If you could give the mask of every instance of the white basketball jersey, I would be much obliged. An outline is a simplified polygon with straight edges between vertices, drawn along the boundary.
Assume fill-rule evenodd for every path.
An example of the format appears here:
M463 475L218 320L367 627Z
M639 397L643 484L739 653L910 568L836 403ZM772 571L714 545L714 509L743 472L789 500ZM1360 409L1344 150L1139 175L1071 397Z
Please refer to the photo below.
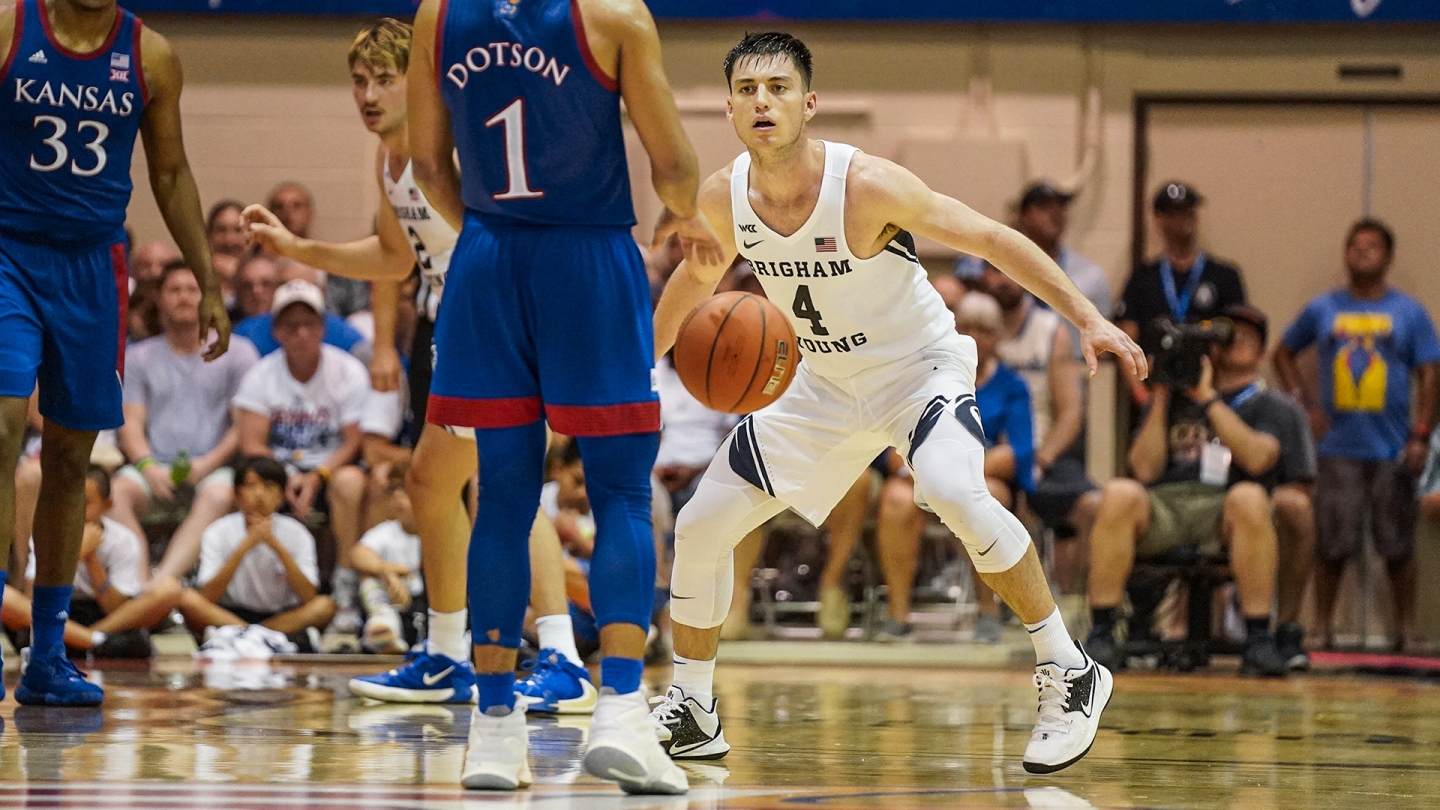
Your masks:
M1031 303L1025 323L1015 337L999 342L996 349L998 358L1022 377L1031 392L1034 443L1037 448L1041 445L1053 420L1053 406L1048 373L1056 332L1062 326L1060 316L1052 310L1043 309Z
M391 179L388 154L383 169L383 181L386 194L409 240L422 273L421 287L417 295L417 306L432 321L436 318L452 250L458 239L458 234L431 206L413 177L412 163L408 162L399 180Z
M954 329L954 320L916 257L913 238L903 230L877 255L866 260L855 257L845 239L845 196L848 167L857 147L825 141L824 175L817 203L808 221L792 235L782 236L768 228L753 211L748 200L750 156L742 153L733 163L731 185L734 236L738 250L751 264L768 297L785 313L794 327L805 363L819 376L840 379L913 354Z

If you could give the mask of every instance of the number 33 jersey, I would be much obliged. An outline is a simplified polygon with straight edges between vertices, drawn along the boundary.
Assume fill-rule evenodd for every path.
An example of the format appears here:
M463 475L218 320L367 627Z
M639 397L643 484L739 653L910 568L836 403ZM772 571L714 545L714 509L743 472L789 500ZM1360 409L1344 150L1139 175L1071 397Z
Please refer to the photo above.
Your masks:
M768 297L785 312L794 327L805 363L818 375L828 378L846 378L876 366L908 357L954 329L954 320L916 257L913 237L903 230L873 258L857 258L845 240L845 211L846 176L857 147L825 141L825 171L816 205L807 222L791 236L781 236L766 226L748 203L750 154L743 154L732 164L731 189L735 245L751 264Z
M0 66L0 229L19 237L55 245L89 247L112 238L123 226L131 192L131 159L148 95L141 69L141 20L121 8L106 41L92 53L77 53L62 46L53 34L40 0L22 0L16 7L15 31L6 63Z

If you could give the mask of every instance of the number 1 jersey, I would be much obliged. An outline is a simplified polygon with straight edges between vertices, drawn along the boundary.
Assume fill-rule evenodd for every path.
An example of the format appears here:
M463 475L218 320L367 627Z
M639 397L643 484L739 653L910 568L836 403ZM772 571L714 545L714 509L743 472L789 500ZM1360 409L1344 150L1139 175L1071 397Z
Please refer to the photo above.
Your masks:
M0 231L16 238L60 246L84 248L112 239L124 224L131 193L131 160L144 106L148 99L140 62L141 20L123 9L117 9L116 20L105 43L91 53L78 53L61 46L51 31L41 0L21 0L16 7L16 25L7 60L0 68L0 208Z
M449 108L461 169L462 194L466 207L497 224L570 225L628 228L635 224L621 121L618 84L600 69L589 50L577 0L453 0L441 4L435 56L443 99Z

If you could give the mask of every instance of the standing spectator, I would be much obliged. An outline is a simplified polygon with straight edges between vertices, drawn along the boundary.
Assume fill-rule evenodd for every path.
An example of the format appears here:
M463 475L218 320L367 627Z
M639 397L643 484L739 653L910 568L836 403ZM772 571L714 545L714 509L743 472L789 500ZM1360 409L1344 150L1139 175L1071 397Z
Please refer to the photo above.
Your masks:
M152 652L147 629L168 616L180 598L181 586L171 577L154 577L142 593L145 555L139 535L103 515L111 508L111 478L103 468L92 465L86 473L83 540L69 608L69 623L78 627L66 627L66 644L72 648L94 650L98 657L149 657ZM30 627L30 599L7 587L5 598L6 623L13 628ZM35 558L32 550L26 574L28 581L35 577Z
M275 291L280 286L278 266L274 258L264 253L255 253L242 261L236 273L235 284L235 304L230 313L232 322L238 325L248 319L269 314Z
M259 359L254 347L244 338L233 340L230 351L212 362L204 361L198 327L200 287L183 260L167 266L160 282L159 310L163 334L137 343L126 351L123 399L124 424L119 430L119 445L131 463L115 474L113 517L138 536L143 536L141 520L155 502L173 503L179 483L195 488L189 514L176 530L157 569L157 576L179 580L193 568L200 556L200 536L206 527L232 509L233 485L229 463L239 445L238 432L232 419L231 404L243 377Z
M276 512L286 500L287 478L284 465L268 457L250 457L237 464L235 469L237 511L216 521L203 532L198 589L184 592L179 607L191 631L199 635L208 627L261 625L287 635L325 626L336 611L333 601L317 592L319 576L314 538L301 522Z
M1350 227L1344 257L1350 283L1314 298L1285 332L1275 356L1276 369L1286 389L1302 403L1306 399L1294 356L1314 344L1319 354L1320 402L1308 403L1313 425L1322 426L1315 500L1319 563L1316 582L1317 614L1324 644L1329 647L1335 596L1345 563L1360 549L1367 516L1376 550L1385 561L1394 596L1395 647L1402 648L1413 642L1415 579L1413 558L1416 510L1415 477L1420 472L1435 416L1440 347L1431 319L1419 302L1388 285L1387 276L1393 257L1394 237L1388 227L1375 219L1362 219ZM1416 385L1416 400L1412 414L1410 387Z
M129 254L129 274L133 285L148 281L157 281L164 267L173 262L182 259L180 251L168 241L156 240L139 245Z
M1205 357L1199 382L1184 391L1156 386L1150 408L1128 454L1133 479L1115 478L1105 485L1091 541L1089 590L1093 624L1085 648L1099 662L1121 664L1114 637L1120 603L1135 559L1192 546L1211 556L1227 547L1247 631L1241 671L1272 677L1284 676L1289 667L1269 629L1277 576L1277 539L1269 493L1279 484L1306 477L1303 421L1286 398L1264 389L1258 373L1265 356L1266 320L1256 309L1240 306L1225 310L1236 322L1234 338Z
M366 532L351 555L355 571L362 576L360 591L366 614L363 637L364 648L377 653L404 653L418 640L417 622L425 615L424 584L421 575L421 548L410 500L404 486L409 463L401 462L388 468L385 484L391 518Z
M288 466L288 477L282 494L297 518L306 519L318 503L328 505L342 568L349 565L349 552L359 538L366 476L356 464L362 444L360 421L369 391L369 376L365 366L353 357L320 341L324 326L324 298L318 286L297 279L278 289L273 306L275 335L283 350L262 358L243 379L235 399L241 453L247 456L271 456Z
M1001 308L994 298L979 292L964 295L955 312L958 331L973 338L977 347L975 402L965 408L963 399L953 410L956 416L985 446L983 466L986 483L992 495L1007 509L1014 509L1017 490L1033 490L1033 420L1030 397L1024 381L998 359L996 352L1002 328ZM889 598L889 614L877 638L885 642L908 638L912 630L908 622L911 595L919 558L919 544L927 517L916 503L914 483L907 470L887 480L882 490L876 529L876 540ZM976 630L977 639L997 643L1000 639L999 605L992 590L978 577L974 577L980 618Z
M1204 199L1193 188L1178 182L1170 182L1159 189L1152 201L1152 211L1163 241L1160 256L1134 269L1125 287L1119 309L1115 314L1116 323L1136 340L1147 355L1154 355L1158 349L1159 332L1153 321L1168 316L1178 322L1193 322L1213 318L1230 305L1244 302L1245 295L1240 271L1232 265L1207 255L1199 246L1197 209Z
M235 200L224 200L211 207L206 221L208 242L227 308L233 307L235 302L234 279L246 248L247 241L240 215L243 205Z
M364 336L343 318L331 311L326 310L323 317L324 334L323 339L325 343L350 353L365 362L370 360L373 349ZM275 337L273 328L274 316L272 312L267 311L262 314L250 317L235 326L235 333L247 338L254 344L263 358L281 348ZM282 260L277 266L278 280L281 285L294 281L304 281L318 288L324 297L328 278L326 274L308 265L289 260Z

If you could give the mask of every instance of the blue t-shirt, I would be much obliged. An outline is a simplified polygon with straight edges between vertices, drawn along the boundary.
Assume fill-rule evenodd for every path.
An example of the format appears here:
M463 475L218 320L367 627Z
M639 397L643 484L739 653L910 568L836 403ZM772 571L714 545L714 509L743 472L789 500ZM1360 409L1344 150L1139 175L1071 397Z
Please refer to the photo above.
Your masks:
M987 448L996 446L1002 439L1011 446L1015 456L1016 468L1016 484L1026 492L1034 492L1033 474L1034 454L1031 402L1028 388L1020 376L1001 362L989 381L975 392Z
M255 346L262 358L281 348L273 336L273 315L267 313L245 319L234 327L233 333L249 339ZM334 313L328 312L324 315L325 325L325 334L322 342L348 352L352 352L356 346L365 342L365 337L345 320Z
M1329 431L1316 448L1321 455L1359 460L1388 461L1399 458L1409 434L1411 373L1416 367L1440 361L1440 343L1429 315L1418 301L1392 288L1378 301L1359 300L1343 287L1323 294L1312 300L1283 335L1283 344L1294 353L1316 343L1318 351L1321 403L1330 420Z

